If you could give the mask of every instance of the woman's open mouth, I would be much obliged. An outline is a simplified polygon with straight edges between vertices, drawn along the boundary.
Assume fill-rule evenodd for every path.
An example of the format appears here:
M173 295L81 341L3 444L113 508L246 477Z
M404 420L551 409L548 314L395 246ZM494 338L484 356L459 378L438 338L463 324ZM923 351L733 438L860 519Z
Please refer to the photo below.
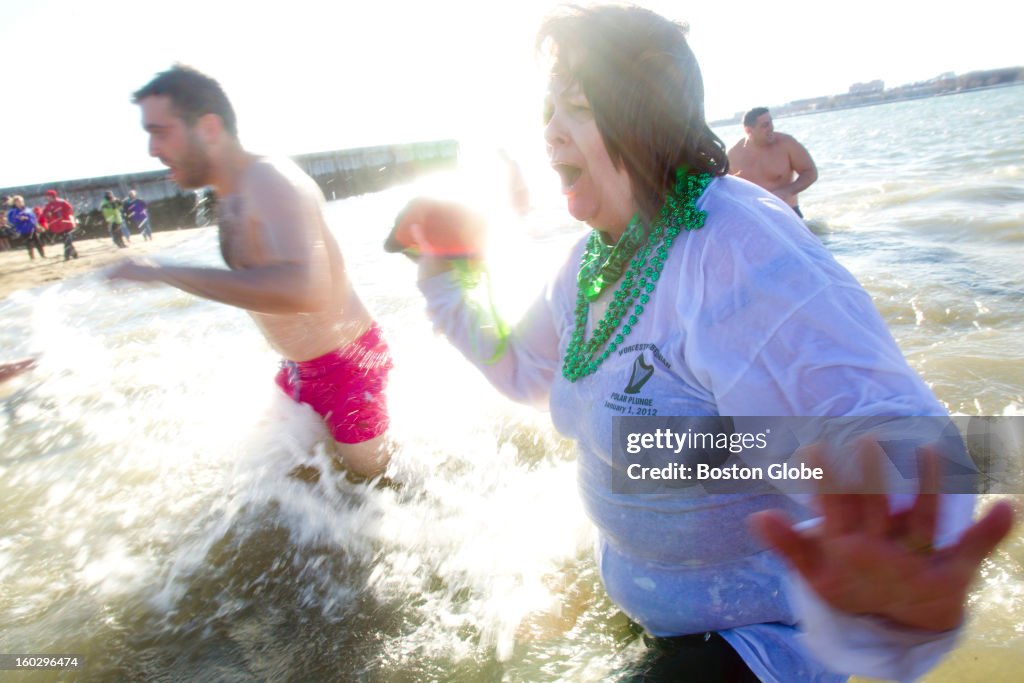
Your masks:
M563 163L552 164L552 168L558 173L561 178L563 192L571 190L581 175L583 170L579 167Z

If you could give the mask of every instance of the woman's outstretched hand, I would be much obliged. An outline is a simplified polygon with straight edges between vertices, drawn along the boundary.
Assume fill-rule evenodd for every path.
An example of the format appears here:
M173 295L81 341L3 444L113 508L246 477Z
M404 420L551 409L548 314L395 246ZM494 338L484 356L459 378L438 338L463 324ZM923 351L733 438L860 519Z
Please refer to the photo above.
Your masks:
M954 628L962 622L968 590L982 562L1009 533L1015 518L1010 504L1001 501L964 531L957 543L940 549L934 548L938 507L938 459L935 451L926 451L921 458L920 488L911 509L891 513L881 478L879 446L875 442L861 443L857 453L863 465L865 493L823 493L836 490L828 477L819 485L818 499L823 518L817 527L796 531L785 514L774 510L751 515L751 527L768 545L783 555L824 602L847 613L878 616L907 627L938 632Z
M481 217L460 204L428 198L418 198L411 201L398 215L392 230L385 242L385 250L391 252L401 252L414 257L421 255L443 259L462 258L480 258L484 252L485 232L485 222Z

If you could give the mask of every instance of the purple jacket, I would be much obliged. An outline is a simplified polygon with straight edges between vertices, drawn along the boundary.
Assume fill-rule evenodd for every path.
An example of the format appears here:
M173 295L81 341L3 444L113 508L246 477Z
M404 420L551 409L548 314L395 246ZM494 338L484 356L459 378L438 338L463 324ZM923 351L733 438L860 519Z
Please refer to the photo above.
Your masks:
M27 207L19 209L15 207L10 209L7 214L7 220L10 226L14 228L19 235L24 236L31 236L38 228L38 221L33 211Z
M127 212L131 220L136 224L140 224L148 218L147 205L143 200L137 198L133 200L126 200L122 206Z

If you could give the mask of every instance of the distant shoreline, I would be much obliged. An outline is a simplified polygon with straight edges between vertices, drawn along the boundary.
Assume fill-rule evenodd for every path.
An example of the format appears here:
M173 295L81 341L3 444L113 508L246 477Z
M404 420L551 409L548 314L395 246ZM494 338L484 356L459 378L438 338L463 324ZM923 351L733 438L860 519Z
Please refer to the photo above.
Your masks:
M938 92L924 93L916 93L910 92L880 100L857 101L828 107L794 111L788 111L784 109L792 104L769 107L772 112L773 119L791 118L840 111L845 110L887 105L901 102L949 96L1024 85L1024 80L1019 81L999 83ZM733 117L708 122L708 126L716 126L737 125L742 123L742 114L738 114Z
M908 96L877 102L871 102L856 104L824 110L787 113L777 118L791 118L851 109L857 109L876 106L881 106L903 102L951 96L1024 85L1024 81L1019 82L998 84L954 91L929 94Z

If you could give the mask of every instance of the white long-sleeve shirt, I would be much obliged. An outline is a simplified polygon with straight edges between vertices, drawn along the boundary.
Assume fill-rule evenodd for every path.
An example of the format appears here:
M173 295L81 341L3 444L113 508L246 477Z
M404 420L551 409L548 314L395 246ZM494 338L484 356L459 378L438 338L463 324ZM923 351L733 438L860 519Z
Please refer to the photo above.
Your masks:
M956 632L938 634L909 631L870 617L856 617L834 610L817 598L775 554L764 549L750 534L745 520L753 512L774 507L811 523L812 511L793 498L774 493L709 495L694 487L676 495L623 494L612 491L612 419L638 404L626 397L635 364L655 369L641 387L629 387L648 412L660 416L804 416L945 415L945 410L906 362L866 292L781 201L751 184L731 176L714 179L697 204L708 216L703 229L681 234L670 250L655 290L629 335L593 374L571 383L561 376L562 358L573 331L578 266L585 242L578 243L553 283L515 328L499 361L490 363L495 341L481 336L479 317L451 275L441 275L421 283L432 321L501 391L515 400L548 406L556 428L578 443L578 484L587 512L599 530L599 566L607 592L622 610L656 636L719 631L763 681L840 681L850 674L904 680L919 677L953 646ZM939 527L939 543L952 541L971 521L973 496L945 496ZM587 339L612 298L612 286L590 308Z

